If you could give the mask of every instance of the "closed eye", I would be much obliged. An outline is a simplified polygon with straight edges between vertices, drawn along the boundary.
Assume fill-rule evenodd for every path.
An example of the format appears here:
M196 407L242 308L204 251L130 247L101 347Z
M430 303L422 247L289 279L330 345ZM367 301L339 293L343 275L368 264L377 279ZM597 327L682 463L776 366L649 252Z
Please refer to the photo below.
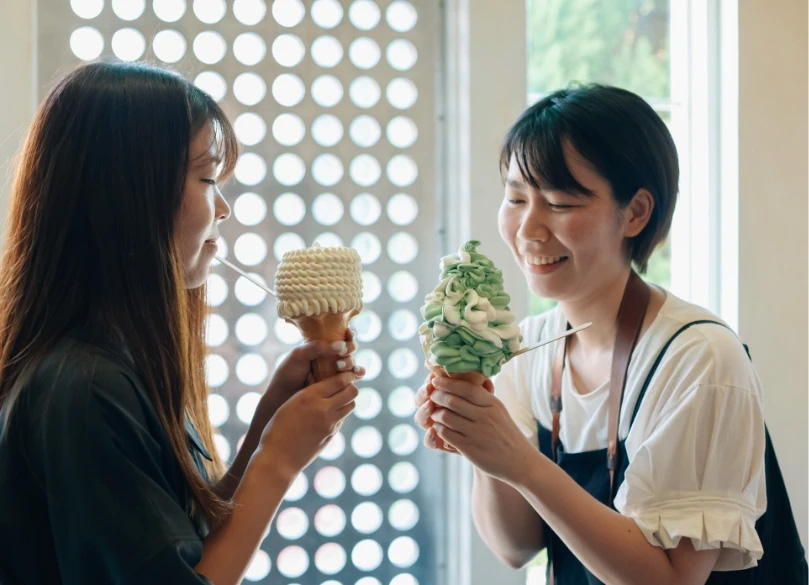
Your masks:
M212 186L215 186L216 184L216 180L214 179L202 179L202 181Z

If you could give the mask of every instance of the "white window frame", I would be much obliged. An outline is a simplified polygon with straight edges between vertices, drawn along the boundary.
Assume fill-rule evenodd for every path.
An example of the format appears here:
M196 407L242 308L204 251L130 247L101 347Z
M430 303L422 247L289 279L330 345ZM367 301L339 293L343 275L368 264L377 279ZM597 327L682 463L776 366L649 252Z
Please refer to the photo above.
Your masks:
M672 1L670 5L670 38L672 105L671 118L674 137L680 156L680 194L671 231L671 289L674 294L717 313L735 330L738 326L738 33L737 0L714 2L707 0Z

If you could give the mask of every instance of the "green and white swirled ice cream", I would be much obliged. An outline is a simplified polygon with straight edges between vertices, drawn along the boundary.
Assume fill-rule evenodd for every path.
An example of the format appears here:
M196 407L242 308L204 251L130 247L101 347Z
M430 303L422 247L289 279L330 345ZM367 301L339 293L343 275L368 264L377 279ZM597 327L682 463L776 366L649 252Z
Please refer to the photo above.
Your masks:
M421 313L425 320L419 329L420 338L429 365L442 367L449 373L480 372L489 377L498 373L501 367L520 347L521 337L514 313L509 310L510 296L504 291L502 273L488 257L475 251L480 242L473 240L465 243L456 254L441 258L441 282L426 298Z

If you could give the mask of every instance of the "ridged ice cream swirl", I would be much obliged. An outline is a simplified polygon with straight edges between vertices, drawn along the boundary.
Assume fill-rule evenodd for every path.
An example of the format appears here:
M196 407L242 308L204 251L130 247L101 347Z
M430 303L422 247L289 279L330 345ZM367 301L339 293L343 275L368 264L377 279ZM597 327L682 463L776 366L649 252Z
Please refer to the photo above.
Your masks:
M475 250L480 242L472 240L464 244L456 254L441 259L441 282L426 298L421 313L425 320L419 329L420 338L429 363L443 367L449 373L457 373L477 371L489 377L498 373L502 364L521 346L520 328L515 324L515 315L509 309L510 296L503 289L502 273L490 259Z
M335 248L321 247L316 244L310 248L285 253L276 273L275 280L275 288L278 300L278 315L283 318L292 318L300 316L314 316L329 312L336 313L362 309L362 269L359 254L353 248Z

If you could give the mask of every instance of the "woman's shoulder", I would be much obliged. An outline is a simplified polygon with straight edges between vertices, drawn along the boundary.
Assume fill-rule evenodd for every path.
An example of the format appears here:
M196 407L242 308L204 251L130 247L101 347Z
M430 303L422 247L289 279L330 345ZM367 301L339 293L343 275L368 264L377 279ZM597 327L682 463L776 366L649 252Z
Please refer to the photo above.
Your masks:
M709 310L684 300L668 292L667 297L650 332L652 340L648 347L658 353L663 353L662 360L686 365L693 370L702 372L701 376L705 382L726 385L742 385L746 386L755 381L751 363L743 342L727 323Z
M44 417L59 416L64 412L90 411L99 406L106 415L116 409L130 414L136 418L144 418L149 407L145 392L122 346L111 342L105 337L80 331L74 331L60 339L40 360L24 383L22 394L33 409Z

